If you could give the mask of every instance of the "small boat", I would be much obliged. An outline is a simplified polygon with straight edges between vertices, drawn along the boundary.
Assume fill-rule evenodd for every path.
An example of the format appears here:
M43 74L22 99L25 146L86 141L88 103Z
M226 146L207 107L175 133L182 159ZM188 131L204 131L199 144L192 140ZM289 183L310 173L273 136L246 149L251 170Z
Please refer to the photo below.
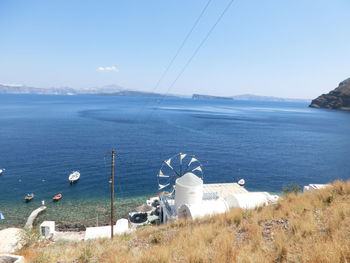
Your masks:
M77 171L73 171L69 176L68 178L71 184L79 180L80 176L80 173Z
M56 195L51 199L54 201L58 201L62 198L62 194L58 194Z
M0 169L0 175L4 173L5 171L5 169Z
M238 183L240 186L244 186L245 182L245 180L244 179L240 179L238 182Z
M26 202L28 202L32 200L35 196L33 193L28 193L30 194L27 194L24 198Z

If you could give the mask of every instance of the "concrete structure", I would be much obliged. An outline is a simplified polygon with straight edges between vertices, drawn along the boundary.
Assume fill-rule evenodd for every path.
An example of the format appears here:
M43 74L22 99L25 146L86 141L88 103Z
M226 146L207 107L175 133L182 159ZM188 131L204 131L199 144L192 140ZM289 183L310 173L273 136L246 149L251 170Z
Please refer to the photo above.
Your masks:
M198 218L203 216L226 212L229 208L229 207L224 197L237 193L249 193L246 189L236 183L208 184L202 184L202 180L190 172L184 175L184 176L177 179L175 187L175 194L168 195L164 194L160 196L160 221L163 223L176 220L178 217L185 218L189 217L194 218Z
M194 219L210 215L225 213L231 208L253 209L257 207L274 203L280 198L276 195L271 195L266 192L248 192L243 186L235 183L203 184L203 180L192 173L186 173L185 175L177 179L175 185L175 191L172 193L164 193L160 195L160 213L159 217L161 222L165 223L176 220L178 218L190 218Z
M176 180L175 187L176 191L175 200L175 209L177 210L181 205L186 204L199 204L202 202L203 194L203 183L202 179L201 179L192 173L186 173L186 174Z
M33 224L36 218L39 214L45 210L46 210L46 206L42 206L38 208L33 211L28 218L26 224L25 223L25 228L31 229L33 228Z
M24 234L24 230L23 230L19 228L8 228L6 229L0 230L0 253L12 253L16 251L17 250L22 248L21 240L21 236Z
M209 195L211 193L216 193L218 197L223 197L223 198L231 194L236 193L248 193L248 191L242 186L236 183L221 183L219 184L204 184L203 187L203 191L204 197L205 199L205 195Z
M40 232L41 236L45 237L46 238L50 238L54 236L55 232L55 221L44 221L40 226Z
M278 200L278 196L274 195L270 195L269 193L265 192L249 192L245 193L237 193L226 196L225 199L230 209L231 208L252 209L256 208L257 207L267 205L271 203L275 202Z
M183 204L177 211L177 217L180 218L190 218L195 219L200 218L206 216L223 213L227 212L229 209L229 207L224 199L220 197L220 198L213 200L203 200L201 203L197 204Z
M103 226L99 227L90 227L86 228L86 230L84 240L94 239L103 238L109 238L111 235L111 226ZM114 234L119 235L123 234L128 233L129 230L128 221L127 219L119 219L116 223L113 230Z
M128 232L129 228L129 221L127 219L123 218L118 220L117 221L115 227L115 233L119 235L123 234Z
M323 188L331 186L328 184L310 184L306 186L304 186L303 191L303 192L307 193L311 193L315 191L316 190L322 189Z
M0 263L22 263L26 262L24 261L24 257L23 256L19 256L10 254L0 254Z
M56 231L53 237L53 241L69 241L74 242L83 241L85 236L85 232L83 231L79 232L67 231Z

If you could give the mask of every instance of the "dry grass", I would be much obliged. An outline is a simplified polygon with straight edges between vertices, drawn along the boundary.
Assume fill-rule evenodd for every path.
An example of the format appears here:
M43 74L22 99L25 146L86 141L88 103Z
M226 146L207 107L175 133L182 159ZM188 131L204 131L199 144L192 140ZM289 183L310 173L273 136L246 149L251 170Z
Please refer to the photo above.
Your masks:
M302 262L323 263L350 262L350 182L336 181L332 187L310 194L290 194L283 199L278 204L249 211L234 209L225 214L194 221L181 221L172 224L155 227L144 227L132 235L118 237L112 241L106 239L94 241L74 243L60 243L52 244L43 248L29 248L21 252L29 262L141 262L149 263L182 262L202 263L211 262Z

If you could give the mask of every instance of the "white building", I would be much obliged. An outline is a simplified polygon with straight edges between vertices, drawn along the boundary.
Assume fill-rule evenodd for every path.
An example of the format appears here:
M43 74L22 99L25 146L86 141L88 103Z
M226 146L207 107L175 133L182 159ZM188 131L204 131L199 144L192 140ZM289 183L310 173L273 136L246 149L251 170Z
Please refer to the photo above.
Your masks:
M109 238L111 235L111 226L102 226L98 227L90 227L86 228L86 230L84 240L94 239L103 238ZM121 235L129 232L129 223L127 219L122 218L122 219L117 220L116 224L113 229L113 233L116 235Z
M187 173L176 180L174 193L168 194L164 194L160 196L160 219L163 223L180 218L199 218L208 215L223 213L227 212L230 208L237 207L245 209L252 209L258 206L266 205L277 200L278 196L273 196L265 192L256 192L250 193L242 186L236 183L210 184L204 184L202 180L192 173Z
M41 236L45 237L46 238L53 237L53 236L55 233L55 221L44 221L40 226L40 232Z
M303 192L307 193L311 193L315 191L316 190L322 189L323 188L331 186L328 184L310 184L306 186L304 186L303 191Z

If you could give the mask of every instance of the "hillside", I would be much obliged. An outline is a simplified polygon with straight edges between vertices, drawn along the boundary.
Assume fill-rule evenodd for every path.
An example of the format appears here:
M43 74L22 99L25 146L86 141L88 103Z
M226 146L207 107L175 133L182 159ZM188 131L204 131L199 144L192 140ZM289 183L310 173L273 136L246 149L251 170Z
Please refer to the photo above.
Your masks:
M350 78L349 78L339 83L338 87L332 91L327 94L324 94L313 100L309 106L309 107L316 108L338 109L339 110L350 110Z
M62 95L75 94L76 92L74 89L66 87L62 88L39 88L22 85L14 85L0 84L0 94L39 94L48 95L52 94L57 95Z
M304 99L282 98L280 97L266 96L262 96L250 94L246 94L231 96L224 97L222 96L217 96L198 94L193 94L191 99L200 100L207 100L211 99L222 100L228 100L249 101L263 101L284 102L304 102L308 101Z
M310 194L289 195L275 205L248 211L233 209L229 213L194 221L180 221L176 223L156 227L152 226L139 229L135 234L117 237L112 241L107 239L94 241L75 243L40 243L20 252L31 262L155 262L282 262L327 262L331 263L340 262L350 262L350 181L346 183L337 181L332 187Z
M192 99L199 100L208 100L212 99L227 100L233 100L233 98L229 97L216 96L208 95L197 94L193 94L192 97Z
M76 89L67 87L55 88L45 88L31 87L23 85L12 85L0 84L0 94L28 94L51 95L95 95L118 96L143 96L152 97L175 96L170 94L166 95L157 93L132 90L128 90L121 87L117 85L108 85L100 87L87 88L83 89Z
M237 95L232 97L233 99L238 100L244 100L263 101L267 101L284 102L282 101L289 102L304 102L308 100L302 99L289 98L285 98L270 96L262 96L251 94L243 94L241 95Z

